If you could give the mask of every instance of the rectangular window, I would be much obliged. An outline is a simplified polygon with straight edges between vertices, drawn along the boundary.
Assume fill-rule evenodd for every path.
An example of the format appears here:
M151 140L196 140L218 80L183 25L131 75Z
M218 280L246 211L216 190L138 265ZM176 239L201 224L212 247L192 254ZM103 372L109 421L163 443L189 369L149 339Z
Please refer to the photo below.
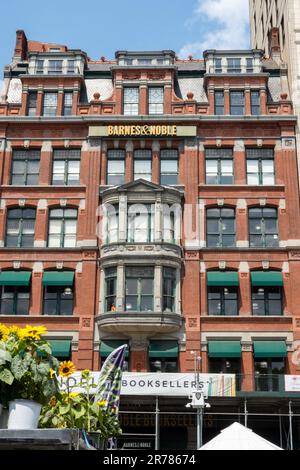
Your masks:
M68 74L72 74L76 72L75 67L75 60L68 60L67 65L68 63L67 68L67 72Z
M28 95L27 108L27 115L30 116L36 116L37 106L37 92L35 91L30 91Z
M260 101L260 92L258 91L251 91L251 114L254 115L259 115L261 114Z
M5 285L0 287L0 296L1 294L0 303L0 315L29 315L30 295L30 286L15 286Z
M6 238L5 247L33 247L34 245L35 222L36 218L36 213L35 209L25 208L26 209L17 208L15 209L9 209L7 213Z
M241 59L239 58L228 58L227 61L228 66L227 71L229 73L240 73L241 71Z
M72 149L70 150L54 150L53 159L52 185L80 185L80 159L81 151L78 149Z
M275 392L284 391L285 358L265 358L263 359L255 360L255 390L261 392Z
M44 93L43 106L43 115L46 116L56 116L57 112L57 93L50 92L46 92Z
M222 59L220 58L216 58L215 61L215 73L222 73Z
M162 150L160 153L160 165L161 185L174 185L178 184L178 150Z
M77 224L77 209L51 209L49 217L49 228L48 243L48 247L55 247L60 248L62 247L71 248L76 246Z
M231 91L230 94L230 114L233 115L244 115L245 111L245 102L244 91Z
M107 224L106 243L113 243L117 242L119 238L118 234L119 230L119 206L117 205L111 206L113 205L109 205L107 208Z
M127 238L128 242L135 243L144 243L153 242L154 238L154 204L132 204L128 206L127 229Z
M233 163L233 153L232 149L220 148L209 148L205 150L206 173L206 184L234 184Z
M263 149L256 148L252 149L246 149L247 167L247 181L249 185L275 185L275 174L274 149Z
M36 73L39 74L43 74L44 72L44 61L39 59L39 60L36 61Z
M268 287L264 287L252 286L252 309L253 315L258 316L283 316L282 293L282 289L280 286Z
M44 291L44 315L54 316L57 315L73 315L73 308L74 296L72 287L54 286L45 286Z
M149 359L149 368L150 372L173 373L179 372L178 371L178 359L176 358L152 357L150 358Z
M278 247L279 243L278 228L278 222L277 209L269 207L261 208L260 206L255 208L249 208L249 231L250 247Z
M139 113L139 88L135 87L133 88L125 87L124 90L123 105L123 109L124 115L138 115Z
M171 210L170 206L164 204L163 211L163 240L164 242L173 243L175 242L175 211L177 216L179 215L177 210Z
M61 60L49 60L48 65L48 74L61 74L62 72L62 67L63 61Z
M160 115L164 113L164 88L162 87L150 87L148 90L148 104L149 114L156 115Z
M209 358L209 373L214 374L235 374L236 378L236 385L237 391L241 391L241 381L242 377L241 372L241 358L234 358L231 357L227 358Z
M163 311L175 312L175 309L176 287L176 269L170 268L163 268Z
M64 95L64 99L63 114L64 116L68 116L72 114L73 97L73 93L71 92L65 92Z
M247 58L246 61L246 72L249 73L253 73L253 59L251 58Z
M153 180L152 179L152 154L151 150L138 150L134 152L134 180L143 179L149 181Z
M217 287L210 286L208 289L208 315L233 316L238 316L238 289L234 287Z
M116 300L117 278L117 268L109 268L105 270L105 281L106 285L105 290L105 311L107 312L116 310Z
M126 270L125 295L126 295L125 302L125 311L134 311L153 312L154 267L152 267L127 267Z
M124 184L125 180L125 151L121 150L108 150L107 171L107 185L111 185L115 186Z
M11 185L38 185L39 183L40 154L40 150L14 150L13 153L12 163L11 178Z
M215 115L224 115L224 92L222 91L215 91L214 95L215 99Z
M207 209L206 214L207 245L207 247L212 248L231 247L235 246L235 235L236 231L235 226L235 209L225 207L221 209L219 208L211 208Z

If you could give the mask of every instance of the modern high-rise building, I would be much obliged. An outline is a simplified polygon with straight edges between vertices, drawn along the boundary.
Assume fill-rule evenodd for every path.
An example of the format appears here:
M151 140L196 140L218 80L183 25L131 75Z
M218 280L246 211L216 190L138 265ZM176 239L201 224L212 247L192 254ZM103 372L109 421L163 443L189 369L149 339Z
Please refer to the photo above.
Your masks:
M194 366L200 363L200 379L212 407L204 415L204 438L205 442L228 424L238 420L279 445L300 447L300 397L298 345L300 338L300 215L295 134L296 119L279 63L264 58L261 50L206 51L202 60L179 60L173 51L118 51L114 60L92 60L80 50L28 40L23 31L18 31L12 63L5 67L0 106L0 321L8 325L44 324L48 330L47 336L57 357L73 360L77 368L98 371L109 352L119 345L128 343L127 368L122 385L121 419L128 447L150 448L154 443L162 448L196 448L196 417L194 408L186 408L190 388L195 389Z
M298 150L298 166L300 169L300 128L299 124L300 116L300 2L297 0L249 0L250 8L250 17L251 39L252 47L262 49L267 57L272 56L277 63L282 63L282 74L286 73L283 68L287 68L289 87L289 97L293 100L294 111L298 118L297 132Z

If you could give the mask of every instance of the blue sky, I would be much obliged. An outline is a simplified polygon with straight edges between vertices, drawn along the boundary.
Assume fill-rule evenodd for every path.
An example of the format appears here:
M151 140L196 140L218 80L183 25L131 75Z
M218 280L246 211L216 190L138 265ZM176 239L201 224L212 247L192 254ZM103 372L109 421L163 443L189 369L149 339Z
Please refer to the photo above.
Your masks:
M103 56L113 59L115 50L150 50L173 49L184 59L190 54L200 59L202 50L208 48L249 48L248 13L248 0L102 0L86 0L82 2L71 0L52 0L48 2L40 0L7 0L1 4L0 52L0 79L2 78L3 66L11 61L15 40L15 30L20 29L25 30L27 37L33 40L65 44L71 48L79 48L85 50L92 59L96 60Z

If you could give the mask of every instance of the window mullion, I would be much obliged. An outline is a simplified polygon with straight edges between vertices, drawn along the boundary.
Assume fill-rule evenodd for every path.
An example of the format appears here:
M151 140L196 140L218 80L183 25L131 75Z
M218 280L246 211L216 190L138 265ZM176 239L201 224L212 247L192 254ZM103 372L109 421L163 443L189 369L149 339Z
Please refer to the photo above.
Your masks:
M20 218L19 225L18 243L18 247L21 247L22 245L22 241L23 225L23 218Z
M65 237L65 220L63 216L62 220L61 229L61 239L60 246L63 247L64 247Z

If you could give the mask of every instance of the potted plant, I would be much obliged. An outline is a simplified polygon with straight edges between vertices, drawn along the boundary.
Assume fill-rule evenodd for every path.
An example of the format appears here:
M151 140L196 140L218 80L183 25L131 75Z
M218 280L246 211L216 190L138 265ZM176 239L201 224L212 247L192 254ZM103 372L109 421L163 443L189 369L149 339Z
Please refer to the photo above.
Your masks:
M82 371L80 375L80 380L78 384L70 385L70 377L75 371L74 365L71 361L67 361L60 364L59 373L61 380L61 391L57 396L53 396L43 408L41 414L39 425L45 428L77 428L93 435L95 439L103 444L107 439L118 436L122 433L116 413L112 410L106 409L106 400L99 401L92 391L98 386L93 383L93 379L89 370Z
M0 393L2 405L9 408L8 421L8 429L32 429L37 428L41 407L54 395L58 392L58 382L56 378L56 374L59 364L57 360L51 356L51 349L49 343L41 336L46 333L46 328L42 326L31 326L27 325L24 329L16 326L8 327L0 324Z

